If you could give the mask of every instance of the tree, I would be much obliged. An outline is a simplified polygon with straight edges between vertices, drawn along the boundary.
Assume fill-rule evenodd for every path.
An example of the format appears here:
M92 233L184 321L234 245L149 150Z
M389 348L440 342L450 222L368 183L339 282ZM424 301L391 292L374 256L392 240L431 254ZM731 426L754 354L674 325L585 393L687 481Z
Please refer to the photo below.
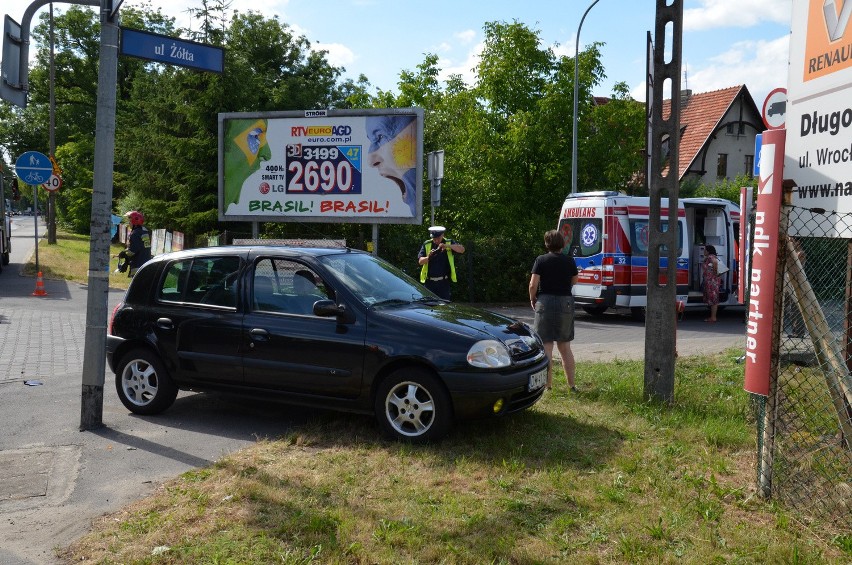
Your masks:
M150 66L144 81L135 81L127 104L121 114L120 141L117 145L116 160L125 172L120 207L138 206L144 209L153 226L166 227L193 234L204 233L217 228L218 162L218 116L219 112L288 110L322 108L346 104L345 97L351 93L337 84L341 71L325 62L324 54L310 51L310 43L276 18L267 19L255 12L234 13L221 34L212 23L223 21L215 14L222 7L206 4L203 11L206 37L225 41L225 73L216 75L181 68Z
M580 185L585 190L619 190L633 195L644 188L645 114L645 105L631 98L627 84L619 81L613 88L613 95L607 102L593 107L590 114L593 134L584 139L581 149L584 155L604 155L606 159L587 160L582 175L577 175L584 180ZM593 167L587 166L594 163Z
M141 208L150 226L180 230L191 236L225 228L218 224L218 115L222 112L253 112L333 108L421 107L424 111L424 152L443 149L446 154L441 207L435 211L437 222L451 224L454 237L475 243L466 257L487 256L487 269L504 275L497 278L471 272L467 276L488 282L480 298L502 299L523 294L531 255L540 249L541 233L555 225L559 208L570 188L574 73L574 59L555 55L554 48L543 46L538 31L519 23L489 22L484 25L485 40L474 84L468 85L457 74L440 83L439 57L429 53L415 69L400 71L397 93L379 90L372 94L368 77L340 81L343 70L329 65L323 52L312 51L310 42L277 18L266 18L254 12L228 14L228 0L202 0L201 7L192 11L193 29L176 31L173 20L147 8L122 10L124 25L166 35L186 37L225 47L225 72L218 75L126 58L119 60L115 168L115 212ZM91 194L99 25L95 11L73 7L58 17L57 154L66 174L58 208L66 226L87 232ZM579 54L578 170L582 189L630 187L631 174L643 168L639 149L644 145L643 108L628 98L626 86L618 85L609 104L595 107L591 93L604 77L599 44L595 42ZM32 72L30 106L23 112L0 106L0 143L12 154L46 145L47 101L46 29L44 16L35 36L39 46L37 62ZM358 246L370 236L363 224L269 223L264 226L265 233L281 237L302 236L341 237ZM421 225L383 226L382 254L406 268L424 236ZM432 212L426 179L424 222ZM229 224L226 229L248 232L250 227Z

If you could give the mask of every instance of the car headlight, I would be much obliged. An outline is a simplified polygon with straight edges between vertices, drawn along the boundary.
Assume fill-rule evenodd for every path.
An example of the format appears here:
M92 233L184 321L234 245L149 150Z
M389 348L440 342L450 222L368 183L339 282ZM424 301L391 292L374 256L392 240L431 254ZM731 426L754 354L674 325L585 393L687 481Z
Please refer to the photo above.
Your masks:
M473 345L467 355L467 360L469 364L475 367L496 369L506 367L511 364L511 357L507 348L500 341L494 340L483 340Z

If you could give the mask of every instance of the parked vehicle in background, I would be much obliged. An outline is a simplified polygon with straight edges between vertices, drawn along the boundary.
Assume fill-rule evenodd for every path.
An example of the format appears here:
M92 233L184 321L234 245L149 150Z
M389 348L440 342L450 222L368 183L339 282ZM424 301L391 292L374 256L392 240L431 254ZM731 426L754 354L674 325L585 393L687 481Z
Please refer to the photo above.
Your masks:
M573 255L579 271L579 282L574 288L576 304L591 314L601 314L610 309L622 309L642 320L647 303L647 287L650 198L629 196L615 191L576 193L567 197L561 209L558 226L567 242L565 251ZM740 213L739 206L730 201L714 198L686 198L677 201L678 243L676 275L677 297L687 307L703 307L702 281L702 265L706 243L715 246L720 261L731 270L721 276L720 306L738 304L738 260ZM663 231L668 230L669 199L662 199L660 224ZM661 283L666 282L664 271L668 265L668 259L661 256Z
M11 219L10 214L5 205L5 199L0 198L0 216L2 216L2 221L0 221L0 271L2 271L3 266L8 265L10 261L11 245Z
M178 390L218 390L317 407L375 415L382 430L391 438L422 443L445 436L455 420L501 416L529 408L541 398L546 380L547 359L538 336L526 324L495 313L444 301L393 266L369 254L348 249L293 248L272 246L226 246L176 252L157 256L138 270L123 300L113 312L107 339L107 357L121 402L135 414L155 414L168 408L175 400Z

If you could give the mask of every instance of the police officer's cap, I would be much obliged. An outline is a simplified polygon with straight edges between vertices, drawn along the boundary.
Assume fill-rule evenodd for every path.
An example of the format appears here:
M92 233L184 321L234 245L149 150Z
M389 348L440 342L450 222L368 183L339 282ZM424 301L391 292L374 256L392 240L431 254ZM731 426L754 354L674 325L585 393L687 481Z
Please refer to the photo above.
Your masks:
M443 226L431 226L428 230L430 234L431 237L436 237L442 235L446 230L447 229Z

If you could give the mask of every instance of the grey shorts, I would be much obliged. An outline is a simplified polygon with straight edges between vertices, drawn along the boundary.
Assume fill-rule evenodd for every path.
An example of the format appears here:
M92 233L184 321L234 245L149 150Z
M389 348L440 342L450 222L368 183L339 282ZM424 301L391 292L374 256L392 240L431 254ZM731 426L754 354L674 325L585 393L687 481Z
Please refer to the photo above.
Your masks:
M544 342L556 342L572 341L574 337L574 297L545 294L538 296L535 308L534 328Z

